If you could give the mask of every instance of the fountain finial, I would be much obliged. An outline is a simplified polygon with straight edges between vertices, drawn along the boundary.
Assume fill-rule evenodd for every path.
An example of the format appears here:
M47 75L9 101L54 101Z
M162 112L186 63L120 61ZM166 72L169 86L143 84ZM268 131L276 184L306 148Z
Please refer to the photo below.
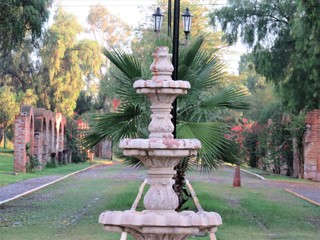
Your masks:
M153 62L150 67L150 71L151 71L153 76L152 79L154 81L163 80L168 81L172 80L172 73L174 69L172 64L170 60L172 54L169 53L169 47L165 47L161 46L163 47L157 47L155 51L156 52L152 54L153 60L154 58Z

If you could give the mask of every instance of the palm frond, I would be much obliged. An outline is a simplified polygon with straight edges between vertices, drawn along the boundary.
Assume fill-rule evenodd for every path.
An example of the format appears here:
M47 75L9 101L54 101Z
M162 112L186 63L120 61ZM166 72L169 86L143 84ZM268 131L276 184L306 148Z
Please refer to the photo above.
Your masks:
M223 108L240 110L244 110L249 109L250 105L249 103L249 99L248 95L246 91L240 88L230 86L232 87L227 87L216 94L212 96L201 101L198 106L200 110L207 111L214 111L218 108L223 109Z
M182 99L196 99L204 93L215 87L221 82L224 74L222 61L217 57L215 50L209 51L201 48L204 41L204 38L201 36L192 41L186 48L182 48L180 56L179 65L179 79L181 79L189 81L192 87L188 92L188 96L181 96Z
M204 41L204 37L202 36L198 36L200 37L195 38L191 43L184 48L181 48L180 52L179 50L179 55L180 65L184 65L188 67L192 66L193 65L198 54Z
M126 76L122 71L116 68L115 68L110 71L110 74L116 81L117 86L115 91L118 97L124 104L132 102L138 104L144 104L149 107L149 101L147 101L147 97L143 95L139 94L137 94L136 89L133 88L133 83L134 81Z
M133 167L140 169L146 168L144 164L138 159L134 157L130 156L129 157L127 156L120 156L124 158L124 163Z
M110 69L110 76L115 79L117 84L116 93L123 103L132 102L138 103L145 102L146 98L144 96L137 94L135 89L133 88L133 84L135 80L143 78L142 74L141 63L140 59L136 56L132 54L127 53L122 50L118 48L115 48L111 50L104 49L104 53L105 55L115 67Z
M216 122L206 122L196 123L184 122L180 122L177 127L177 138L197 139L201 141L202 147L198 152L197 163L201 163L202 170L212 170L217 168L223 161L232 162L236 162L237 160L234 152L230 151L230 147L232 147L232 142L224 137L228 130L225 124Z
M83 142L85 146L89 148L93 147L103 140L107 139L111 139L117 143L120 139L124 138L143 137L138 134L142 135L141 130L147 127L143 125L146 123L145 119L149 117L147 112L139 106L137 106L130 104L120 106L119 112L113 113L109 113L102 115L98 114L91 116L90 125L90 129L84 138Z
M118 48L113 48L112 51L105 49L104 49L103 53L126 77L132 81L136 80L141 77L142 73L141 68L141 61L136 57L132 54L129 54Z

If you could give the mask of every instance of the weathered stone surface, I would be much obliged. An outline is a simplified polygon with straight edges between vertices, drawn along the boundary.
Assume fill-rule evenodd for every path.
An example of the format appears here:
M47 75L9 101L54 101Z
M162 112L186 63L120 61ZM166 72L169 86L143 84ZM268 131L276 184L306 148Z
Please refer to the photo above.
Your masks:
M126 211L107 211L101 214L99 218L99 223L107 225L129 227L129 226L142 227L194 227L209 228L220 225L222 224L222 220L219 214L212 212L202 212L184 211L180 212L172 211L151 211L147 210L140 212L128 210Z

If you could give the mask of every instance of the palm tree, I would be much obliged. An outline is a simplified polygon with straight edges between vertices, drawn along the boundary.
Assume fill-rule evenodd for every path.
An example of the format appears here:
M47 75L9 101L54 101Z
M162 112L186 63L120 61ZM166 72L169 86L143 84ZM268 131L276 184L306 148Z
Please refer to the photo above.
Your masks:
M184 182L184 175L190 164L199 164L204 171L214 170L223 162L238 163L239 159L237 158L234 143L224 137L228 132L228 126L221 121L221 113L229 109L247 109L249 105L246 92L241 89L233 87L222 88L219 86L223 78L223 65L217 56L215 51L209 51L202 48L204 41L204 37L200 36L193 41L187 46L180 49L179 60L179 79L184 79L190 82L192 87L185 96L180 96L177 100L177 124L176 128L177 138L185 138L198 139L202 142L202 147L195 159L183 159L180 164L176 167L177 172L175 189L179 197L181 206L186 200ZM132 86L134 81L138 79L150 79L151 74L136 55L126 53L119 49L115 49L111 51L105 50L104 54L115 66L110 72L111 76L115 79L117 93L121 101L121 108L116 112L103 115L94 115L92 119L90 130L85 139L85 144L90 148L105 139L111 139L116 143L123 138L145 138L148 136L147 127L150 117L149 102L145 96L138 95ZM139 160L132 158L128 158L128 162L132 165L139 166Z

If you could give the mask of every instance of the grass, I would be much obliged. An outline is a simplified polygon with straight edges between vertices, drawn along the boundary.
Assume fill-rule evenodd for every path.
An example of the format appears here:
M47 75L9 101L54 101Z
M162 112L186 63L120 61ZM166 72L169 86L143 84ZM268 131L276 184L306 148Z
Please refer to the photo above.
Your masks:
M13 153L10 151L6 151L0 148L0 187L9 184L13 183L32 178L45 176L50 175L66 175L73 172L83 169L90 166L96 162L90 163L89 162L76 164L74 163L56 167L58 168L44 168L43 170L32 173L18 173L14 174L14 162ZM98 163L105 163L105 160L97 160L97 164Z
M19 239L30 240L38 239L45 240L53 239L76 240L111 240L120 239L120 234L115 234L103 231L101 225L97 223L100 213L106 210L128 210L136 197L141 180L139 175L130 172L121 164L103 169L101 173L90 177L85 174L76 175L31 195L6 204L0 210L0 239L21 240ZM219 227L216 235L218 240L246 240L250 239L259 240L277 239L286 240L318 240L320 235L320 208L293 196L280 189L263 185L260 180L252 179L250 183L244 183L242 188L232 188L230 182L232 182L232 173L218 171L207 176L196 173L189 174L189 178L205 211L214 211L219 213L223 220L223 225ZM209 236L200 238L193 238L199 240L209 240ZM215 178L219 179L219 183L211 181ZM194 208L192 203L189 208Z
M269 180L284 181L292 182L303 183L310 183L310 180L304 179L293 178L288 176L277 174L270 173L257 168L247 167L241 167L244 169L250 172L255 173Z

